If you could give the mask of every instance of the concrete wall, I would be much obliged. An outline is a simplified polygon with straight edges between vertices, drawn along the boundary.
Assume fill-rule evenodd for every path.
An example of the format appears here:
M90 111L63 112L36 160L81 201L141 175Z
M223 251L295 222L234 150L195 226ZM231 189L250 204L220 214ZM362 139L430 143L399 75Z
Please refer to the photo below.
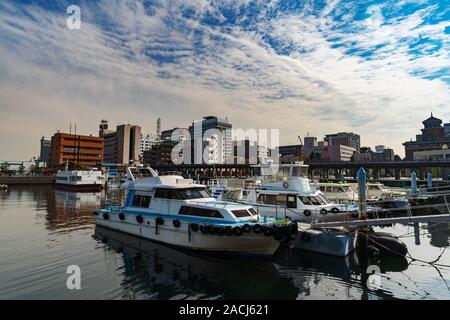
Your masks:
M54 176L45 176L23 177L6 177L0 176L0 184L13 185L22 185L43 184L54 184L55 180Z

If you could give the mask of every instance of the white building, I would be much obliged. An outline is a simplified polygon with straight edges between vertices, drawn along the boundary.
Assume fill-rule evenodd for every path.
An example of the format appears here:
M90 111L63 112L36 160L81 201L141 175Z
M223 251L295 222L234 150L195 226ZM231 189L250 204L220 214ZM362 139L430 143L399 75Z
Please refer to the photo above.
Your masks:
M156 142L157 140L155 135L151 134L147 134L145 135L141 134L141 147L140 145L141 151L141 158L143 158L143 155L144 151L150 150Z

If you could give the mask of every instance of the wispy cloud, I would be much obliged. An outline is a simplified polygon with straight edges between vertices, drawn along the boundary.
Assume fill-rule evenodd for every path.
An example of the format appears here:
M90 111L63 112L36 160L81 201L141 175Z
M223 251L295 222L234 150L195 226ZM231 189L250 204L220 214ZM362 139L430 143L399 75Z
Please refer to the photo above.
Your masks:
M444 1L250 1L229 0L225 1L107 1L81 1L82 29L77 31L65 28L65 9L70 2L58 1L36 1L30 4L17 1L1 1L0 6L0 145L0 158L29 157L37 153L38 138L42 135L50 135L56 128L67 128L69 122L77 122L81 131L93 133L100 118L107 117L113 122L134 122L150 130L157 116L162 116L165 126L186 125L205 114L228 116L236 127L280 127L282 142L291 143L296 141L296 136L308 132L319 136L338 130L352 130L362 135L364 144L386 143L401 152L401 142L415 135L421 120L431 111L448 119L450 95L449 10ZM12 142L8 136L14 135L16 140Z

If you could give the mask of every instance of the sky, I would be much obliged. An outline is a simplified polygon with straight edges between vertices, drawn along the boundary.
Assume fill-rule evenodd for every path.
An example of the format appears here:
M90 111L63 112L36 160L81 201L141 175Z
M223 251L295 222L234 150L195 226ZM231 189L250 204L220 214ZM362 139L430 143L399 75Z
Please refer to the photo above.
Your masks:
M316 136L321 140L325 134L346 131L360 134L363 146L385 145L404 155L402 143L420 134L421 122L432 113L446 122L450 122L450 4L448 0L378 0L374 1L304 0L189 0L154 1L150 0L23 1L1 0L0 5L0 160L27 160L39 154L39 141L42 136L49 138L56 130L69 131L70 123L77 123L77 133L98 134L98 122L106 117L112 127L123 122L140 125L144 132L155 133L157 117L162 117L162 128L185 127L207 115L228 117L234 128L279 129L281 144L298 143L297 136ZM81 30L70 30L67 26L67 7L74 4L81 8Z

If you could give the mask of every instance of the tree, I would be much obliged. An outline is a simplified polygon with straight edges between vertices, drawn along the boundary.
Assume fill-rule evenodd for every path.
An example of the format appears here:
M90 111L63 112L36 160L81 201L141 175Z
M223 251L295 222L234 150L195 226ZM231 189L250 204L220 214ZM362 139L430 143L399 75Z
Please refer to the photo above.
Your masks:
M1 172L3 176L4 173L5 175L8 170L9 165L8 162L3 162L0 166L0 172Z
M371 147L361 147L360 149L360 153L368 153L372 152Z

